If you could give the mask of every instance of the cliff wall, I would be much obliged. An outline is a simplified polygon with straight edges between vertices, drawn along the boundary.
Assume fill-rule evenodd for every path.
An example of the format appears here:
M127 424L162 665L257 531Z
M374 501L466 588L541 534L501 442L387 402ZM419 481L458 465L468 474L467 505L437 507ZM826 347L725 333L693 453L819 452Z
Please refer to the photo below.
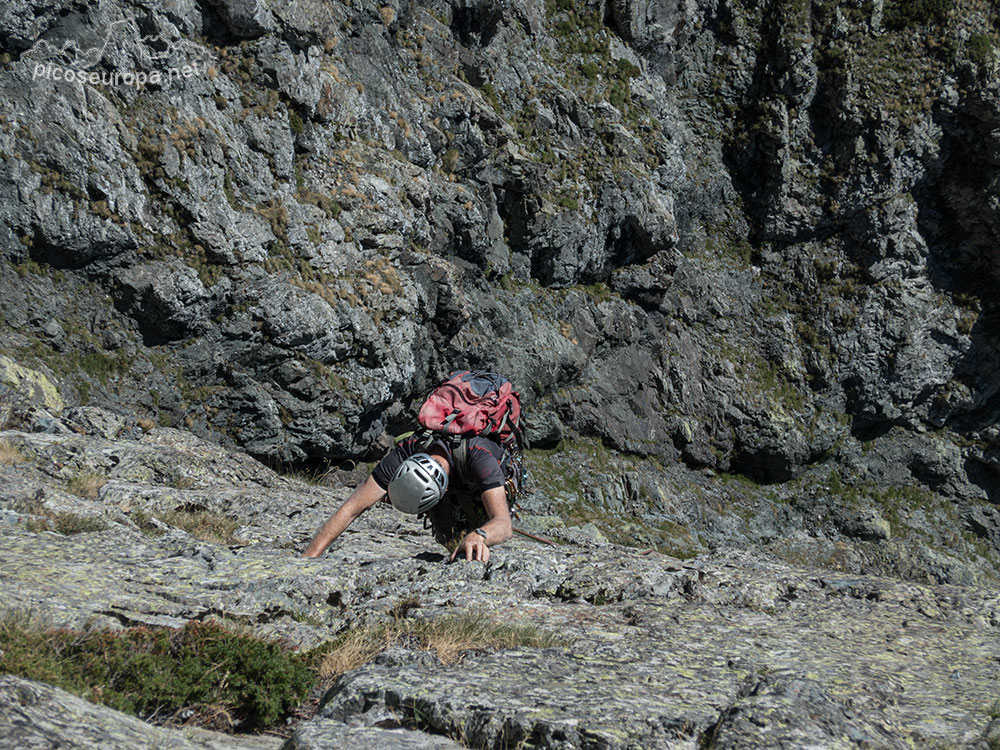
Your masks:
M573 692L529 706L509 674L477 704L451 703L453 671L418 654L395 654L345 679L325 710L335 733L425 699L429 719L403 722L487 747L515 740L565 747L748 742L762 712L809 704L820 744L985 743L990 707L962 703L989 690L990 589L1000 577L1000 376L997 317L1000 133L997 9L983 0L655 0L249 1L16 0L0 7L0 426L2 439L5 599L61 625L173 625L214 616L307 646L383 610L373 606L434 546L403 522L383 516L344 545L384 532L404 545L387 563L367 546L359 559L383 575L345 609L341 582L299 600L323 567L291 559L318 524L412 420L419 398L452 368L494 367L515 380L530 416L532 493L523 498L522 527L568 544L565 560L522 543L484 581L468 567L461 592L516 603L559 600L539 621L565 622L577 598L595 630L587 649L630 643L618 668L651 658L658 681L674 669L654 647L708 623L660 693L681 697L643 708L622 735L558 707L581 704ZM541 668L533 651L512 658L522 672L551 675L551 684L600 683L599 670L569 650ZM932 689L881 656L876 644L906 638L913 609L927 619L917 647ZM812 608L839 624L829 642L797 641L805 659L758 635L767 659L750 664L754 632L806 639ZM235 542L191 541L178 518L216 512L246 531ZM109 528L58 538L64 513L101 516ZM634 702L645 677L637 672L592 705ZM451 579L440 567L412 595L446 603ZM428 695L412 695L383 674L432 675ZM146 575L124 599L117 576L138 565ZM239 577L239 593L219 594L214 568ZM6 682L1 690L45 702L41 688ZM844 682L868 669L879 686L851 692ZM270 469L322 476L317 486L294 483ZM830 671L810 672L804 664L829 647ZM802 738L767 735L759 746L798 746ZM722 666L717 638L742 643ZM197 475L188 469L216 451L225 456ZM697 587L705 575L722 584L709 596ZM151 541L140 533L150 524L169 536ZM933 612L927 602L975 602ZM935 713L958 701L961 715Z

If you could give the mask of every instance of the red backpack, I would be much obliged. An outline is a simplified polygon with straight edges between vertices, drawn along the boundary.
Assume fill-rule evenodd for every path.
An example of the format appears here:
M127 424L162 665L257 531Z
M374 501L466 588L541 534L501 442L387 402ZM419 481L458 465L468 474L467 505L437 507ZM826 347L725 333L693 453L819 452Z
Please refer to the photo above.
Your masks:
M520 398L508 379L496 373L482 370L469 371L453 371L448 379L435 388L425 400L419 412L417 420L421 428L417 434L423 434L429 444L434 435L445 435L453 447L459 471L464 475L467 456L465 438L478 436L494 440L504 449L503 466L508 479L513 484L508 486L508 499L512 500L524 483L522 448L526 446Z
M520 398L508 379L498 374L482 370L454 372L427 397L418 414L418 423L426 430L464 437L480 436L490 438L502 445L509 443L512 438L520 445L523 441Z

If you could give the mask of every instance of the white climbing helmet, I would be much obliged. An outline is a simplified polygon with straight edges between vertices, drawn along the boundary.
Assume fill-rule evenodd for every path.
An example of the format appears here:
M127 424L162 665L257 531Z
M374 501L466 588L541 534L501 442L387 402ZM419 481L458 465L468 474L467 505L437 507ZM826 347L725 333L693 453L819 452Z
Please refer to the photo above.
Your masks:
M408 458L400 465L388 486L389 497L394 507L404 513L415 514L423 513L435 505L443 496L448 486L448 475L437 461L425 453L416 453Z

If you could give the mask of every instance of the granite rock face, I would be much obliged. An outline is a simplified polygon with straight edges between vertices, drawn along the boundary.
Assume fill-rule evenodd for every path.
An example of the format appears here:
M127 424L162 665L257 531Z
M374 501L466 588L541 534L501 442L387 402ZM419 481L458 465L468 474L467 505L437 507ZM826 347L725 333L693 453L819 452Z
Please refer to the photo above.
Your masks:
M126 419L92 408L58 420L59 433L4 431L0 499L0 564L5 611L28 612L50 625L115 629L135 625L176 627L190 621L216 621L307 650L351 628L405 617L432 619L465 612L558 635L560 646L467 652L458 663L443 664L433 653L396 645L333 684L315 717L290 727L286 750L350 747L848 747L974 746L988 734L996 679L1000 600L994 587L924 584L785 563L760 553L733 548L682 560L650 550L607 543L596 529L548 526L550 534L576 540L553 546L518 537L495 550L491 563L447 562L447 553L416 520L379 505L357 521L320 559L298 557L313 532L349 491L280 477L254 460L171 428L138 429ZM3 740L30 746L125 747L129 742L175 748L223 746L224 737L153 727L45 686L8 676L0 684ZM197 511L232 520L230 538L207 542L183 524L183 516ZM102 476L98 489L81 495L79 476Z
M67 626L169 625L216 617L307 649L354 625L386 619L407 596L419 600L418 618L479 608L566 632L573 645L560 650L466 655L496 679L458 692L463 669L402 649L344 677L327 698L320 718L295 728L289 748L349 744L608 747L990 746L990 693L1000 560L1000 358L996 307L1000 108L997 14L977 0L942 3L807 3L796 0L324 2L297 0L11 2L0 8L0 493L4 602ZM295 555L396 435L411 428L418 399L455 367L494 367L514 379L529 415L531 493L521 499L523 529L564 543L556 549L517 539L489 567L446 565L418 523L375 509L320 562ZM7 701L64 701L39 686L6 682ZM293 481L273 468L326 476L323 484ZM193 535L197 518L217 523L212 541Z
M949 497L997 501L995 312L988 286L995 276L998 92L995 73L996 18L969 0L942 14L897 3L843 8L794 2L576 3L330 5L300 0L132 6L95 0L71 6L11 2L0 18L2 119L2 351L17 363L47 372L67 402L120 407L275 461L303 465L373 456L384 436L407 428L415 399L454 366L490 366L513 376L537 420L541 445L580 435L600 440L619 451L781 483L825 462L946 493Z
M156 747L165 750L274 750L280 746L280 741L252 738L235 739L225 735L197 730L180 731L155 727L135 718L90 703L56 688L7 675L0 678L0 703L4 709L0 722L0 736L8 746L28 748L108 748L114 750L128 750L139 747Z

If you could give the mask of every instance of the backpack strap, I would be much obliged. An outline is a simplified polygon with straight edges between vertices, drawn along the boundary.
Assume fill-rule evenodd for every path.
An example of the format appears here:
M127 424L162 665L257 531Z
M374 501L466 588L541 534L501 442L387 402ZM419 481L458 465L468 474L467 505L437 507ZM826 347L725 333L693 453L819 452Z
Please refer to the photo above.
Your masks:
M498 435L503 433L504 427L508 424L508 419L511 413L511 408L508 402L507 408L504 413L501 422L496 427L495 431ZM511 425L513 430L514 427L513 422Z
M458 473L463 485L467 488L469 487L468 476L468 464L469 448L467 439L462 439L452 446L453 464ZM470 525L476 523L477 516L481 515L477 511L473 495L469 492L452 492L465 517L466 523Z
M468 486L467 477L468 479L468 457L469 453L468 446L468 440L462 439L456 444L452 446L452 453L454 460L454 465L464 486Z
M434 441L435 435L432 431L425 428L420 428L411 433L411 435L419 440L419 449L422 451L426 451Z
M523 449L528 447L525 435L523 429L512 420L510 423L510 427L515 439L518 449Z

